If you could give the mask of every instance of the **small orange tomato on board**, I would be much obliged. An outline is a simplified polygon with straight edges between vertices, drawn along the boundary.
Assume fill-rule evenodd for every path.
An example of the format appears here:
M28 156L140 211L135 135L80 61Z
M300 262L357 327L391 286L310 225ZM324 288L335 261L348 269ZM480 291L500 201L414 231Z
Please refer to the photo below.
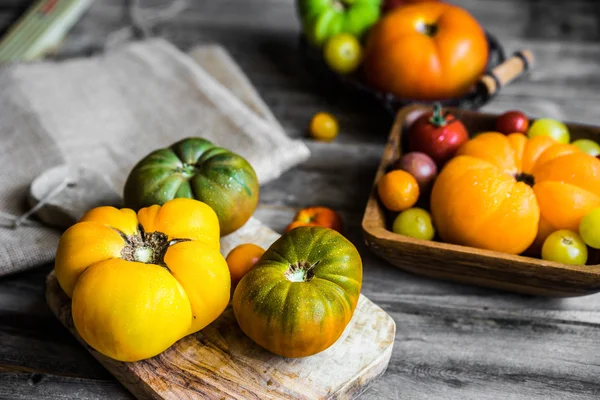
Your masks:
M317 140L324 141L330 141L334 139L338 134L339 130L339 125L335 117L328 113L320 112L315 114L311 121L309 128L309 132L311 137Z
M417 202L420 193L418 184L415 178L407 172L402 170L393 170L382 177L379 182L377 188L379 197L385 208L391 211L399 212L411 208Z
M284 232L287 232L297 227L304 226L316 226L328 228L341 232L343 225L341 216L336 212L330 208L317 206L319 207L310 207L302 209L296 214L292 222L287 227Z
M259 246L249 243L239 245L230 251L226 258L226 261L231 275L232 287L236 285L255 265L266 251Z

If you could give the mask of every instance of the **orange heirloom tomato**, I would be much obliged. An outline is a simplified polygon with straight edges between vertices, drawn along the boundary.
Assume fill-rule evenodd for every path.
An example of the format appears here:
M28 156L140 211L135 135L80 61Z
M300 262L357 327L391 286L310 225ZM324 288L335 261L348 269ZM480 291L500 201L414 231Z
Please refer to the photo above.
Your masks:
M380 90L391 93L401 98L424 100L442 99L461 96L468 92L485 70L488 56L488 45L484 31L475 19L466 11L460 7L440 2L426 2L398 7L387 14L372 28L366 44L364 70L368 82Z
M230 273L231 276L232 286L236 285L242 277L250 271L264 254L265 250L259 246L251 243L241 244L230 251L226 258Z
M117 209L113 207L98 207L87 212L78 223L69 228L61 237L56 255L55 270L59 285L72 300L72 314L75 327L86 343L104 355L120 361L135 361L155 356L186 335L199 331L218 317L229 303L231 282L227 265L219 250L219 223L216 213L207 205L197 200L180 198L168 201L162 206L156 205L141 209L137 214L131 209Z
M317 226L329 228L341 232L343 227L342 219L340 215L332 209L325 207L306 207L308 208L301 209L295 216L292 222L286 227L285 232L287 232L297 227L304 226Z
M529 139L524 134L516 133L506 136L498 132L482 133L463 145L457 152L457 156L444 167L434 184L431 200L431 212L438 232L443 241L516 254L522 253L535 241L540 245L551 232L563 229L577 231L580 221L585 214L600 205L600 160L583 152L573 145L559 143L547 136L539 136Z

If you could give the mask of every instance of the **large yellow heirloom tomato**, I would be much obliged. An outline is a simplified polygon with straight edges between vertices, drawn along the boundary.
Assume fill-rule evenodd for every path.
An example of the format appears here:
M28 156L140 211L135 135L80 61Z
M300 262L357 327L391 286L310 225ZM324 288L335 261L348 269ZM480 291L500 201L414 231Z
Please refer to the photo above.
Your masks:
M219 222L215 213L208 205L193 199L178 198L167 202L162 206L157 205L141 209L137 214L131 209L117 209L113 207L98 207L86 213L79 222L67 230L60 239L55 262L55 272L61 287L72 300L72 315L76 329L85 342L104 355L120 361L135 361L158 355L184 336L198 331L216 319L228 305L230 294L230 276L226 262L219 250Z

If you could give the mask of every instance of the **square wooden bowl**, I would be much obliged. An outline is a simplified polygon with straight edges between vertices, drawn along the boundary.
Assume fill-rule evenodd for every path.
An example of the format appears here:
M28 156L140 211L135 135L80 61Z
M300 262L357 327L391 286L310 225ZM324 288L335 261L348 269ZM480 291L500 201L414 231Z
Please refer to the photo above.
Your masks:
M546 261L535 258L515 255L434 241L415 239L391 232L391 215L379 202L376 189L378 181L401 155L403 142L402 137L409 125L425 112L431 111L430 107L417 105L400 109L392 129L379 167L375 179L374 186L367 204L362 224L365 242L372 251L395 266L413 273L434 278L535 295L558 297L580 296L600 292L600 265L575 266ZM470 134L483 131L493 131L496 115L456 109L450 110L464 123ZM600 128L567 123L572 139L586 138L593 139L600 142Z

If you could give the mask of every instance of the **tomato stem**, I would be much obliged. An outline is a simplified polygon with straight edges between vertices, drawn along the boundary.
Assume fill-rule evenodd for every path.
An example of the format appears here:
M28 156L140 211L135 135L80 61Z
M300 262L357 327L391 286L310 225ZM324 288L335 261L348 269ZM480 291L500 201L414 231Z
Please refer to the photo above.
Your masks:
M187 164L183 164L183 165L179 167L175 170L177 173L181 173L185 178L189 178L195 175L197 171L196 167L193 165Z
M519 182L523 182L532 187L534 186L535 182L534 176L530 174L524 173L519 173L515 175L515 179Z
M175 243L173 241L169 241L166 235L160 232L152 232L148 233L140 226L137 233L127 237L126 244L121 253L121 257L126 260L150 264L154 264L162 266L168 269L164 261L164 257L169 246Z
M147 263L151 261L153 257L153 250L148 247L143 246L141 247L137 247L134 251L134 256L135 260L143 263Z
M438 127L441 127L447 124L445 117L442 112L442 108L441 103L437 102L433 104L433 112L432 116L429 120L432 124Z
M301 261L295 264L290 264L287 271L285 273L287 279L292 282L308 282L313 279L314 274L312 270L321 261L317 261L311 265L306 261Z

